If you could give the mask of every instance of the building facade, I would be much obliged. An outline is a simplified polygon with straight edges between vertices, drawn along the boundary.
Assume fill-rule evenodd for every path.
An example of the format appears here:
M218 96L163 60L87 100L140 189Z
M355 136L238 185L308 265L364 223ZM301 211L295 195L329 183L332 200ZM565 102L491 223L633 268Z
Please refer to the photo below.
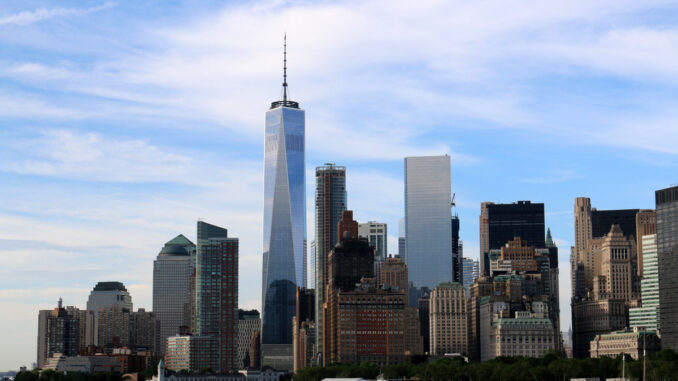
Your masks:
M249 352L250 344L255 332L259 332L261 329L261 321L259 312L256 310L247 311L239 310L238 313L239 318L238 323L238 345L237 343L238 353L237 364L239 369L244 369L249 367Z
M460 354L464 356L468 355L468 342L467 327L468 323L466 295L463 286L456 282L451 283L442 283L432 290L430 294L429 305L430 347L430 355Z
M659 314L662 348L678 351L678 277L675 276L675 272L678 267L678 186L655 191L657 226L657 246L660 310Z
M475 282L479 275L479 264L478 260L475 260L471 258L463 257L463 285L466 290L468 296L471 285Z
M597 335L590 343L590 354L592 358L607 357L615 358L621 354L626 354L631 356L635 361L645 355L649 355L660 350L661 346L659 338L655 331L647 331L633 330L631 331L620 331Z
M266 113L265 123L264 188L263 270L262 279L262 344L292 344L291 326L294 313L294 292L297 285L304 287L306 232L305 173L305 111L299 108L299 103L287 99L286 58L285 52L285 72L283 86L283 99L272 103L270 108Z
M405 214L406 254L405 259L409 274L409 280L415 288L427 287L431 289L440 283L450 281L452 277L451 177L449 155L441 156L413 157L405 157Z
M644 267L643 262L644 260L642 240L642 236L656 234L656 212L653 210L640 210L636 215L636 232L635 237L637 241L637 247L638 277L642 279L644 275Z
M213 371L232 371L238 369L237 358L238 298L238 278L239 244L238 239L228 237L227 230L223 228L198 220L197 229L196 284L197 316L197 336L211 336L211 347L212 363L210 367Z
M39 312L38 326L37 361L38 367L43 368L48 360L56 354L61 354L65 356L75 356L79 353L80 345L80 326L81 322L77 317L70 314L67 311L62 305L62 300L59 299L58 306L52 310L43 310Z
M129 311L133 310L133 305L131 296L125 287L122 282L98 282L90 293L87 303L87 310L95 312L108 307L118 306Z
M156 315L159 327L159 355L163 356L166 338L179 334L181 325L190 327L190 279L193 272L194 263L191 259L191 255L195 250L195 245L183 235L178 235L164 245L154 262L153 273L153 311Z
M641 307L633 308L629 309L629 319L630 327L650 331L657 331L659 327L659 285L657 255L656 234L652 234L642 236L641 244L643 256L643 278L641 282Z
M360 223L358 232L359 236L367 238L370 245L375 248L375 262L384 262L388 256L387 239L388 236L387 231L387 224L373 221L370 221L366 223Z
M315 206L315 285L316 292L315 307L316 348L319 353L323 351L322 334L324 327L324 321L322 310L326 294L325 287L327 283L328 259L329 252L339 240L337 227L347 206L346 183L346 167L329 164L317 167L315 173L316 183Z
M178 335L169 337L166 341L165 359L166 369L178 372L183 371L198 372L212 368L211 343L213 337L203 336Z

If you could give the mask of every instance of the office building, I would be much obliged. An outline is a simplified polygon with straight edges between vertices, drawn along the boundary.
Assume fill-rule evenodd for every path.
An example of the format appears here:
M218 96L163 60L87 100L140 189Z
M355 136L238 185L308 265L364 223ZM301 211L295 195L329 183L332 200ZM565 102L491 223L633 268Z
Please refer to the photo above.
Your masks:
M644 266L643 262L644 260L642 240L642 236L656 234L656 212L653 210L640 210L636 215L636 232L635 237L637 241L637 257L638 277L642 279L644 276Z
M656 209L656 220L657 248L660 310L659 314L662 349L671 349L678 352L678 278L675 274L678 267L678 185L670 188L655 191Z
M358 226L358 232L359 236L367 238L370 245L375 248L375 261L384 262L388 256L387 243L387 224L373 221L370 221L366 223L360 223Z
M237 364L240 370L249 367L249 352L251 340L255 333L261 331L261 321L259 312L256 310L246 311L242 310L238 310L238 314L239 318L238 323L238 345L237 343L238 353Z
M407 248L406 244L405 221L404 217L399 220L399 225L398 248L398 254L400 258L402 258L405 263L407 263L407 257L406 252Z
M590 343L590 354L591 358L609 357L614 358L622 354L630 355L635 361L645 355L649 355L661 349L661 343L655 331L644 331L636 329L631 330L620 331L597 335Z
M199 372L207 369L211 369L212 363L211 347L212 337L204 336L177 335L167 338L165 357L166 369L178 372L182 371L195 372Z
M305 113L296 102L289 100L287 94L286 67L286 50L282 100L273 102L266 114L264 172L264 219L263 242L262 307L262 345L271 344L292 344L291 327L295 304L294 296L296 285L304 286L304 250L306 238L305 157Z
M316 246L316 240L311 241L309 258L310 258L309 270L308 283L307 281L308 287L306 288L312 289L316 289L316 279L317 275L316 268L316 255L317 251Z
M327 258L331 249L337 244L339 239L337 226L342 217L342 213L347 209L346 182L346 168L329 163L316 168L315 221L315 286L316 292L315 307L316 349L321 353L323 349L322 336L324 324L322 310L326 293L324 288L327 282Z
M544 203L532 203L528 201L519 201L511 204L497 204L490 202L481 202L480 228L480 274L489 275L489 261L487 257L490 251L499 249L515 237L519 237L529 245L539 248L545 248Z
M468 295L470 287L476 280L479 274L479 264L478 260L475 260L471 258L463 257L463 285L466 290L467 295Z
M407 266L401 258L397 257L390 257L385 260L380 269L378 280L378 284L404 293L406 304L408 301L407 299L408 295L408 273Z
M132 311L133 307L131 296L125 287L121 282L98 282L90 294L87 303L87 310L96 312L104 308L118 306L123 309L130 311Z
M465 291L462 285L456 282L448 282L439 285L431 291L429 302L430 350L431 355L459 354L465 356L468 354L467 317L467 305Z
M459 217L456 215L453 216L451 221L452 235L452 281L462 284L463 280L463 244L459 237L460 223Z
M80 345L80 325L81 321L76 317L68 313L62 304L62 300L59 299L57 307L52 310L43 310L39 311L38 328L37 357L37 363L40 368L44 367L48 360L56 354L61 354L65 356L75 356L79 353Z
M316 354L316 347L315 328L314 324L315 318L315 290L298 287L296 295L296 313L293 319L293 369L294 371L311 365L311 361Z
M159 325L159 341L162 345L158 347L160 356L164 355L164 344L167 338L179 334L181 325L190 327L190 279L193 272L193 266L191 259L191 254L195 249L195 245L183 235L178 235L163 246L154 262L153 273L153 309Z
M432 288L443 282L449 282L452 278L452 250L450 156L441 156L413 157L405 157L405 212L406 254L405 258L409 273L409 279L415 288L427 287Z
M215 371L225 372L237 370L238 284L238 266L239 244L238 239L228 237L227 230L223 228L198 220L197 227L196 284L197 316L197 336L211 336L211 351L212 359L210 368Z
M641 282L641 307L633 308L629 309L629 319L630 327L646 331L657 331L659 327L659 285L657 255L656 234L642 235L641 245L643 256L643 272L644 276Z

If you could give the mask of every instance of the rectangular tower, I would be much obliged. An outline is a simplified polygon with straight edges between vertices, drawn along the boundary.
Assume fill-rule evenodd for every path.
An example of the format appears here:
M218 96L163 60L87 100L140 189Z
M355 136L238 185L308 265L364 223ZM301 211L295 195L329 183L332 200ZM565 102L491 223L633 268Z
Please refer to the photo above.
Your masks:
M657 247L659 286L659 306L660 330L662 338L662 349L678 350L678 278L675 271L678 267L678 186L669 188L660 190L655 192L656 203L657 233Z
M213 371L224 372L238 370L237 359L238 296L238 266L239 242L237 238L229 238L226 229L204 222L198 221L196 269L197 335L211 337L211 367Z
M315 290L315 310L316 348L318 352L323 352L323 317L322 310L326 295L325 285L328 281L328 263L327 259L330 251L338 242L338 232L337 227L347 203L346 188L346 168L329 163L316 168L315 227Z
M387 242L387 224L373 221L370 221L366 223L360 223L358 232L359 236L367 238L371 246L375 247L375 262L384 262L388 255Z
M451 188L450 158L447 154L442 156L412 157L405 157L405 202L406 262L409 273L409 279L415 288L427 287L431 289L443 282L452 281Z

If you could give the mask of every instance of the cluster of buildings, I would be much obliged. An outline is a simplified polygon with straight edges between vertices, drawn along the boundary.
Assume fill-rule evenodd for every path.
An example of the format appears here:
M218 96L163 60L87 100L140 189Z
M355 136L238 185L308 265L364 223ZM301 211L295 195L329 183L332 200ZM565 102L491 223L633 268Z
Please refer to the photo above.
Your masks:
M120 282L101 282L95 286L84 310L59 304L54 310L40 312L38 335L38 366L59 369L69 362L88 370L116 363L122 373L137 371L162 358L162 369L189 372L174 378L200 378L194 374L210 370L212 378L242 377L232 373L244 369L295 371L306 366L369 361L380 365L394 364L420 356L461 356L475 362L502 356L540 356L547 351L564 349L560 326L558 250L544 221L544 204L523 201L507 204L483 202L480 209L480 261L464 257L459 218L453 213L449 155L404 158L404 217L399 225L398 255L388 254L386 224L377 221L357 222L348 208L345 167L329 163L315 168L315 236L309 245L306 234L305 112L288 97L285 75L282 100L273 102L266 114L264 172L263 256L261 312L238 310L238 274L239 240L228 235L227 229L198 220L195 244L182 234L167 242L158 253L153 272L153 312L133 311L131 296ZM604 355L624 340L645 343L643 349L655 344L661 331L662 346L678 347L678 304L675 277L666 276L678 263L678 187L657 191L657 210L592 210L589 198L575 199L575 246L571 249L574 356Z
M662 348L678 350L678 298L675 293L678 283L673 275L678 261L678 186L655 191L656 210L633 209L613 210L599 210L592 208L590 199L584 197L576 198L574 204L575 246L571 248L572 294L572 328L573 356L578 357L612 356L623 352L637 358L645 353L650 353Z

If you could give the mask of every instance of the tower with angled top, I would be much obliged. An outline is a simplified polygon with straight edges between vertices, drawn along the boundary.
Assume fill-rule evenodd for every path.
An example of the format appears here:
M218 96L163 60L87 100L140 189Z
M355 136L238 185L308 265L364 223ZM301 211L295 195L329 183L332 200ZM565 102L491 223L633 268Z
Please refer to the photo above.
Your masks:
M306 244L305 169L305 111L299 108L299 103L289 100L286 69L286 43L285 41L284 58L284 80L282 86L282 99L272 103L266 114L265 127L263 263L262 286L262 345L271 344L292 344L291 322L295 312L296 286L306 287L306 259L305 250Z

